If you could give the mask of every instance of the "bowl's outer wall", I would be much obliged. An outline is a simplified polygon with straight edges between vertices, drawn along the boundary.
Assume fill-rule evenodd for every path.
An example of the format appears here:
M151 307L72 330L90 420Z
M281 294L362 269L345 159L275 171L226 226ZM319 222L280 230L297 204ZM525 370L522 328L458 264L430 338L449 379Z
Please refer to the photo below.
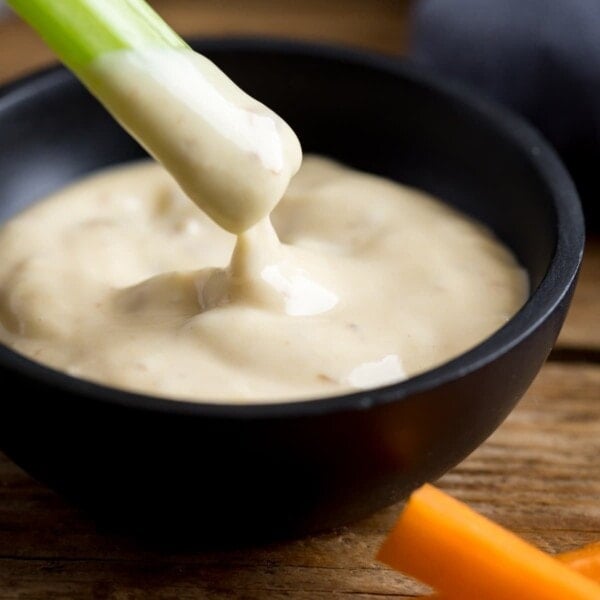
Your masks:
M321 529L350 521L394 501L423 482L439 476L479 445L503 420L532 381L555 340L566 312L574 283L570 282L562 302L516 346L481 368L432 389L399 399L391 387L384 402L365 392L362 408L289 417L246 418L241 408L239 418L195 416L125 406L67 392L5 366L0 372L4 385L18 391L0 401L0 447L29 472L82 505L101 512L169 528L183 521L187 529L198 527L223 535L247 528L268 535ZM556 217L548 187L526 156L530 150L519 146L480 115L430 89L428 85L341 59L291 52L287 57L264 48L240 53L212 43L208 54L242 86L282 114L299 134L306 151L325 153L348 163L426 189L482 220L513 248L529 272L534 287L541 281L552 259L557 240ZM81 175L107 165L140 157L143 153L69 75L60 70L16 87L0 103L0 219L5 219L35 200ZM2 363L10 362L5 348L0 348Z

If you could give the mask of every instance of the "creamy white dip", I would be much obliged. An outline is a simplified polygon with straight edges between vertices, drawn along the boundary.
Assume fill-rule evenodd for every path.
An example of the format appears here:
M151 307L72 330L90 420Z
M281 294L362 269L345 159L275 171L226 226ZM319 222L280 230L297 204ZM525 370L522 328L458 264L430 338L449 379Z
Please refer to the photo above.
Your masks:
M398 381L447 361L482 341L505 323L524 303L528 290L527 277L510 252L483 227L422 192L312 156L308 157L272 216L273 228L267 217L272 201L256 212L263 220L237 238L219 227L187 199L173 179L157 164L141 163L114 169L88 178L40 202L2 227L0 236L0 339L23 355L76 376L123 388L167 397L220 402L268 402L321 397ZM215 201L211 214L221 210Z

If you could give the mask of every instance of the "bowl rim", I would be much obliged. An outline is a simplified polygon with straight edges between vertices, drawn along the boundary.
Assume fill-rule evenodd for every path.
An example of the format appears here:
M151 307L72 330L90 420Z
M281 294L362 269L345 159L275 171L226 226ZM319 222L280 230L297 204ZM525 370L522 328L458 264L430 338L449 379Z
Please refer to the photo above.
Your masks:
M61 392L83 395L94 400L126 408L171 414L245 420L262 419L280 419L321 416L333 413L363 411L373 407L399 401L441 386L483 368L514 348L541 326L565 298L577 276L583 254L585 234L584 221L578 195L569 175L548 142L525 120L463 85L425 71L401 58L342 46L272 37L244 36L191 38L191 45L204 51L258 51L287 56L304 56L354 64L409 81L447 100L456 102L492 126L496 132L509 138L516 146L520 147L550 192L556 217L557 243L546 274L520 310L501 328L473 348L442 364L400 382L385 386L322 398L268 402L245 401L225 402L197 401L154 396L123 390L87 380L79 379L26 358L0 343L0 368L13 370ZM33 73L0 87L0 120L6 108L36 94L65 84L75 79L63 66L53 66Z

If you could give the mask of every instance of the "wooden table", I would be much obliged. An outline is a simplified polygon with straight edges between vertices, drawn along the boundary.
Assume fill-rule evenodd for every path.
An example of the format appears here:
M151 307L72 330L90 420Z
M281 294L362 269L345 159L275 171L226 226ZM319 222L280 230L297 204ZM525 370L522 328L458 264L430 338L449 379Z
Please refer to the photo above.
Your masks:
M343 530L288 543L231 552L176 552L141 546L132 539L97 530L97 526L0 455L0 599L101 599L128 600L222 598L255 599L410 598L424 589L373 561L374 552L401 508L397 504ZM525 398L500 429L469 458L437 482L442 488L550 552L567 550L600 537L600 237L592 237L588 243L582 275L572 310L555 350ZM281 35L334 41L369 47L392 53L402 51L405 38L406 4L392 0L305 0L257 0L185 1L157 1L158 8L181 31L188 33L276 32ZM22 26L15 22L0 23L0 82L48 61L51 54Z

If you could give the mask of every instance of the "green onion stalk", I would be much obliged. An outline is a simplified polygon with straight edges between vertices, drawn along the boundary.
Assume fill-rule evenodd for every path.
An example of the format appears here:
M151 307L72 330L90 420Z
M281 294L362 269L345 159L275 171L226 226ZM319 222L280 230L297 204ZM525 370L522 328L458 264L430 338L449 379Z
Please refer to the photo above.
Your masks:
M67 67L72 70L85 84L87 68L92 62L108 52L126 49L157 48L188 48L187 44L163 20L144 0L8 0L8 4L27 22L32 26Z

